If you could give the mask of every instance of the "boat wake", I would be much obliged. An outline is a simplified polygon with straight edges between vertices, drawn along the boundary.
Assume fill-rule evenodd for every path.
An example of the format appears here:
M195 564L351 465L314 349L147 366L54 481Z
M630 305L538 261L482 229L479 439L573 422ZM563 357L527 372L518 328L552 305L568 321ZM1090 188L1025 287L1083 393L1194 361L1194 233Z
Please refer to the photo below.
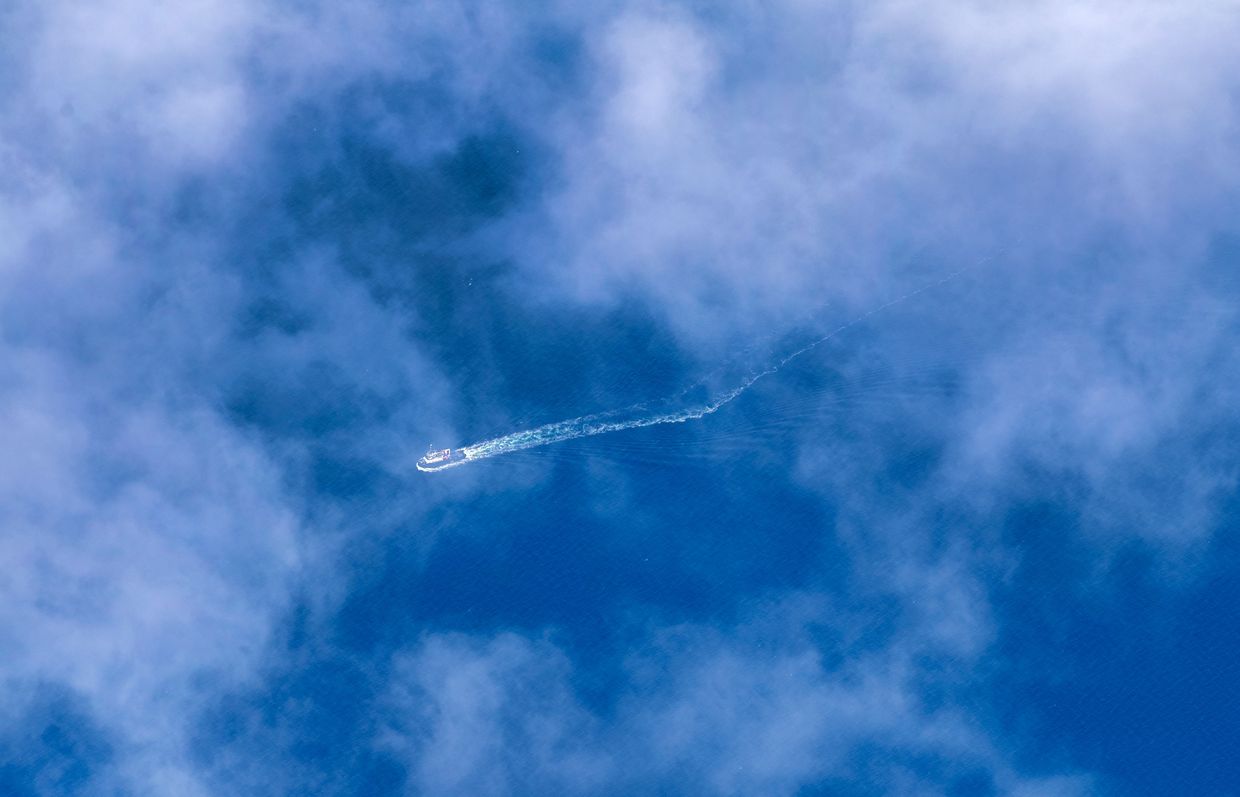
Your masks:
M450 451L451 462L439 464L424 457L418 464L419 470L434 471L469 462L556 443L613 432L665 424L682 423L700 419L717 411L734 400L759 380L775 373L793 361L853 327L890 308L954 280L967 269L961 269L944 277L876 307L829 331L765 366L754 368L736 375L731 387L711 392L701 383L672 397L633 405L625 408L556 422L482 441Z

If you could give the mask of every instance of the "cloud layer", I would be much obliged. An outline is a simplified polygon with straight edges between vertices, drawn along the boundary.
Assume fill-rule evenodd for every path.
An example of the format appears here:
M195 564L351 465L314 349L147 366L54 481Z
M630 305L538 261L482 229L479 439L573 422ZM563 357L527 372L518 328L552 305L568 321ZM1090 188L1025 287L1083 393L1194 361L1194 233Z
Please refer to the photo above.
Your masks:
M0 400L8 431L0 468L0 634L5 713L0 786L16 794L411 793L1139 793L1141 762L1117 741L1108 759L1037 702L1100 660L1078 637L1119 635L1158 673L1160 647L1116 606L1137 601L1173 636L1235 564L1236 296L1240 17L1229 4L831 2L709 8L690 3L360 5L196 2L163 9L117 0L100 4L20 3L0 17ZM755 339L772 349L805 318L829 327L962 268L962 276L826 345L708 424L521 456L433 481L411 467L425 442L456 443L675 391ZM1204 739L1194 769L1205 792L1231 772Z

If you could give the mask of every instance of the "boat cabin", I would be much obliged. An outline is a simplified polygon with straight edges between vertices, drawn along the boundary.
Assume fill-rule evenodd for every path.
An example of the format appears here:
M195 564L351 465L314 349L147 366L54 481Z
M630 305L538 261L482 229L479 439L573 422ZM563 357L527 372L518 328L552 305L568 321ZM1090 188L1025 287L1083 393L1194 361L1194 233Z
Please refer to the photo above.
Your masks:
M433 448L424 456L424 461L427 463L434 463L442 461L450 457L451 453L451 448L438 451L433 450Z

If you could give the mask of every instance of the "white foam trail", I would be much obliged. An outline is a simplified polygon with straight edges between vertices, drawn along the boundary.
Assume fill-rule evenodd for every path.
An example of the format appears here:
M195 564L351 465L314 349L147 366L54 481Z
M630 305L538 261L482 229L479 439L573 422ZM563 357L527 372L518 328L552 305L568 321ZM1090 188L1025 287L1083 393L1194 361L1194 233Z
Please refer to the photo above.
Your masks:
M774 373L794 360L847 330L896 305L953 280L967 269L960 269L937 281L928 284L862 314L787 355L765 368L745 376L739 384L694 405L677 409L666 409L672 399L635 405L619 410L561 421L483 441L461 448L466 460L456 464L564 441L629 429L696 420L713 413L732 401L760 379Z

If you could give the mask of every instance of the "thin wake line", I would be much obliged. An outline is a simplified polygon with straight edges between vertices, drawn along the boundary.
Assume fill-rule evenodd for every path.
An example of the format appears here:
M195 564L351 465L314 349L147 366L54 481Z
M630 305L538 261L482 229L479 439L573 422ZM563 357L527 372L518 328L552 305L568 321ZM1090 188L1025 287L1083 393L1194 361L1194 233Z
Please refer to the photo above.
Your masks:
M794 360L851 328L892 307L950 282L974 266L967 266L872 309L843 324L784 357L770 366L747 377L738 385L697 406L650 415L652 402L641 403L622 409L556 422L483 441L460 448L449 459L437 464L425 457L417 463L421 470L438 470L472 461L565 441L617 431L700 419L717 411L734 400L760 379L775 373Z

